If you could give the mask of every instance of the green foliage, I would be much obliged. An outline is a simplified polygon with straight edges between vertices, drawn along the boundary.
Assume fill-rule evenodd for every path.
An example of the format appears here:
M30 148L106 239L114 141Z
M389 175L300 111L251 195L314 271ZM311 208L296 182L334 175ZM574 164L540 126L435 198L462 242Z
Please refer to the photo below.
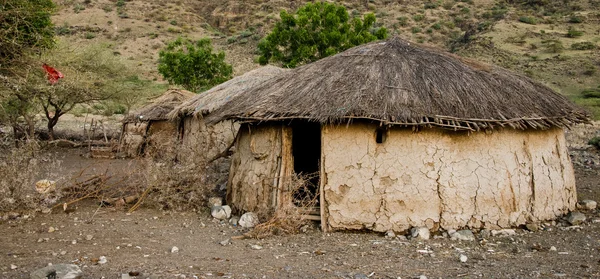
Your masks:
M167 44L165 48L159 52L159 57L158 70L166 80L173 84L181 85L186 89L195 92L199 92L226 81L232 77L232 66L225 62L225 56L224 52L213 53L213 49L210 40L205 38L194 42L180 37L174 41Z
M581 37L583 35L583 31L576 30L575 28L571 27L569 27L568 31L566 36L570 38L574 38Z
M435 9L439 7L440 6L440 2L438 1L429 1L424 3L424 8L427 9Z
M582 97L587 99L590 98L600 98L600 87L598 88L591 88L583 90L581 93Z
M560 52L564 51L564 47L561 41L557 40L544 40L546 41L542 41L542 43L544 46L547 52L554 53L562 53Z
M600 150L600 137L597 136L592 138L588 141L588 144Z
M293 67L305 63L309 63L345 50L351 47L387 37L387 28L375 28L376 17L372 14L366 14L362 20L358 17L350 18L345 7L325 2L316 3L308 3L302 7L294 14L290 14L285 11L280 11L281 21L276 23L274 28L258 45L259 63L263 65L273 61L280 61L286 67Z
M573 43L571 46L571 49L576 50L593 50L598 48L598 47L595 43L586 41L584 42Z
M398 22L400 26L404 27L408 25L408 18L405 16L401 16L397 18Z
M62 26L56 27L55 31L57 35L69 35L72 33L69 24L66 22L64 22Z
M4 0L0 2L0 64L10 63L14 59L19 57L31 50L42 50L50 48L54 45L54 29L50 17L55 8L55 6L51 0L38 0L34 1L28 0Z
M423 14L417 14L413 16L413 20L416 22L419 22L425 19L425 15Z
M508 8L505 2L498 2L488 11L483 14L483 17L487 19L499 20L504 19L508 11Z
M525 23L533 25L536 25L537 23L537 19L533 17L527 16L521 16L519 19L519 21Z
M582 17L578 15L574 15L570 17L568 21L570 23L582 23L584 21L583 17Z

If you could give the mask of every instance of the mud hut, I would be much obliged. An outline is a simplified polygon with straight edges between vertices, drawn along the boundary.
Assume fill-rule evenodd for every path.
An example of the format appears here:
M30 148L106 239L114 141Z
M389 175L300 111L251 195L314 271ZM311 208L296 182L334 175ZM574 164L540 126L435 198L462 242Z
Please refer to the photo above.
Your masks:
M177 123L170 120L166 115L170 112L184 101L191 98L196 95L192 92L179 89L170 89L158 97L149 101L146 105L135 111L123 119L122 131L120 141L120 151L126 153L126 155L134 157L143 154L145 147L153 142L158 143L164 143L173 142L177 137Z
M256 211L271 210L290 202L286 179L296 173L315 173L319 178L313 194L319 196L318 214L324 229L365 229L377 231L404 231L412 227L426 226L430 229L487 228L492 229L518 226L533 221L553 219L575 208L576 196L574 173L565 142L564 129L574 124L588 121L588 114L551 89L524 76L496 67L474 62L431 48L395 38L360 46L282 74L235 98L206 118L208 122L234 120L242 123L236 141L236 152L233 157L228 185L227 201L236 211Z
M282 73L286 70L272 66L264 66L241 75L201 93L185 102L174 109L168 116L174 121L179 122L179 136L183 153L192 156L181 156L182 159L199 160L209 160L222 153L227 151L233 143L239 127L239 124L229 121L218 122L213 125L207 126L204 121L204 116L223 105L237 95L250 89L273 77L278 74Z

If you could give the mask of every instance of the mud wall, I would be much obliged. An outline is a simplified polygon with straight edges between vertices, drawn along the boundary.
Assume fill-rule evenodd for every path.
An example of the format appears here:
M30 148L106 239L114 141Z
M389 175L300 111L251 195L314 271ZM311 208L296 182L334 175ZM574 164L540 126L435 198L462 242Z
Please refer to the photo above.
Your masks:
M147 124L146 122L140 122L136 123L132 122L130 123L124 123L123 132L120 142L120 151L125 153L126 156L130 157L134 157L138 156L141 150L141 147L144 141L144 136L146 132Z
M376 125L354 124L350 126L323 126L322 142L323 198L326 204L325 213L329 227L335 229L370 229L376 231L403 231L413 226L427 226L430 230L468 228L497 228L517 226L530 221L552 219L575 208L576 196L574 173L567 150L563 131L559 128L543 131L519 131L507 129L490 133L468 133L431 129L415 132L405 129L393 128L385 132L384 143L376 143Z
M232 157L229 180L227 187L227 202L236 212L245 212L249 211L263 213L272 209L276 206L276 189L281 168L281 163L283 130L281 126L273 125L264 125L254 126L246 124L240 127L236 142L236 151Z
M185 160L200 161L209 159L224 151L235 139L237 132L239 128L239 124L228 121L223 121L211 126L207 126L202 118L186 117L183 121L183 136L181 140L182 159Z

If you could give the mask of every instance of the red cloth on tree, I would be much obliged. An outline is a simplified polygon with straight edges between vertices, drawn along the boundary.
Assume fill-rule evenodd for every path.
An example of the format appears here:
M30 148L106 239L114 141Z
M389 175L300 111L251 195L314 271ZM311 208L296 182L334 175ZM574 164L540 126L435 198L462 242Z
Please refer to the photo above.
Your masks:
M44 63L43 66L43 67L47 74L48 81L52 84L53 84L57 83L60 78L64 78L64 75L60 72L54 68Z

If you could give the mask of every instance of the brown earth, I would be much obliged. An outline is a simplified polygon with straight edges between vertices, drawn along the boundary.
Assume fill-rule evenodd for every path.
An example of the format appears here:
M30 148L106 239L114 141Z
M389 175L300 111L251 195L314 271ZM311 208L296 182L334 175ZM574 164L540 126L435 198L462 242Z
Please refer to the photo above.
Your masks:
M92 200L77 204L74 212L66 214L60 209L49 214L35 213L23 213L19 218L0 218L0 278L28 278L29 272L49 264L72 263L79 265L87 278L120 278L121 274L133 271L142 273L137 278L238 278L418 278L421 274L431 278L600 278L600 210L584 211L588 220L579 227L571 227L563 220L543 224L540 231L532 232L518 227L514 236L488 236L476 232L477 242L464 242L438 236L430 240L395 238L369 232L344 232L322 233L315 226L297 235L271 237L267 239L231 240L230 244L224 246L219 243L241 234L245 230L211 218L208 208L200 212L162 211L144 207L130 214L123 208L100 207ZM597 127L588 127L570 131L571 154L576 170L579 199L600 200L600 153L580 141L597 132ZM60 172L65 176L83 168L91 172L103 172L108 168L110 173L121 173L131 167L132 160L109 160L89 159L79 155L85 150L72 149L67 152L62 149L49 151L62 162ZM106 264L95 263L100 256L106 256ZM469 259L463 264L459 259L461 253ZM173 246L179 247L179 252L170 253ZM50 227L56 228L55 232L49 232Z

